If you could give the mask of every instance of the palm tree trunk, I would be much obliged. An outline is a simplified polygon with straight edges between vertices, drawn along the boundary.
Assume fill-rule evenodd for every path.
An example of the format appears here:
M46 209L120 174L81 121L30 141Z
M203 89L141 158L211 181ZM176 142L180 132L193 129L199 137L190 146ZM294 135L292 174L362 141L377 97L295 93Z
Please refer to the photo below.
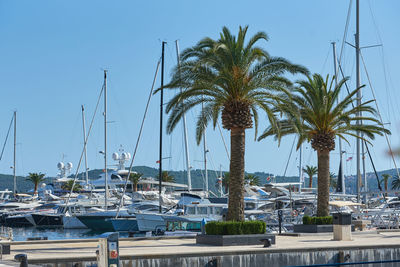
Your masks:
M384 185L386 193L385 192L385 197L387 197L388 185L388 181L386 178Z
M311 176L309 176L309 188L312 188L313 177Z
M231 128L231 154L230 165L229 196L228 211L227 220L244 221L244 170L245 165L244 161L245 149L245 129L241 128Z
M37 193L38 183L35 183L34 186L34 195L38 194Z
M329 216L329 185L330 181L329 162L330 155L329 154L329 150L317 151L318 157L318 197L317 212L317 216Z

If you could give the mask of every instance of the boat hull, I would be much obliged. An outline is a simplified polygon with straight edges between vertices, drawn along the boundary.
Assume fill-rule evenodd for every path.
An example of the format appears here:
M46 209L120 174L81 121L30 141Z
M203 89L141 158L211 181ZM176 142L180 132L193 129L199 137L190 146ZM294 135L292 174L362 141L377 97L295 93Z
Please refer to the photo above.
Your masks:
M94 231L99 232L104 232L113 231L114 229L112 224L111 221L105 219L109 219L113 217L107 216L108 217L102 216L92 216L84 215L80 215L76 217L88 228Z
M163 218L162 215L158 214L140 213L136 213L136 217L138 226L138 230L142 232L155 231L162 230L160 231L165 231L166 229L165 223Z
M31 214L32 217L34 221L36 227L61 227L63 226L62 215L58 214Z
M10 216L5 219L5 221L4 226L11 227L30 227L34 226L31 221L30 218L27 217L31 215L21 215L19 216Z
M62 217L63 225L64 229L87 229L86 225L83 224L79 219L74 216L64 216Z
M109 221L111 221L114 231L123 232L135 232L139 231L137 221L135 218L121 218L115 219L109 219Z

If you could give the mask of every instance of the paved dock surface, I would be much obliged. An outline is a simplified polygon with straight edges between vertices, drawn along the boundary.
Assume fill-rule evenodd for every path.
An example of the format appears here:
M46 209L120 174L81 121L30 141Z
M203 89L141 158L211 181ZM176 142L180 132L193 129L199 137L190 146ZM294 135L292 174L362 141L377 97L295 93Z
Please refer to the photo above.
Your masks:
M224 247L203 245L196 245L195 238L177 239L143 240L124 240L120 241L120 256L147 257L169 255L182 255L213 254L218 253L220 254L250 251L255 252L269 251L274 252L293 250L336 248L348 248L357 247L357 248L377 246L391 247L400 247L400 232L360 232L353 235L353 241L332 241L332 234L316 235L288 236L276 236L276 244L269 248L265 248L261 245L243 246L228 246ZM82 239L78 242L77 240L60 242L42 241L38 241L31 243L26 242L22 243L16 242L11 245L11 255L3 255L3 260L12 260L15 254L24 253L28 255L28 259L34 260L59 259L69 260L70 259L87 259L94 258L97 247L97 242L90 241Z

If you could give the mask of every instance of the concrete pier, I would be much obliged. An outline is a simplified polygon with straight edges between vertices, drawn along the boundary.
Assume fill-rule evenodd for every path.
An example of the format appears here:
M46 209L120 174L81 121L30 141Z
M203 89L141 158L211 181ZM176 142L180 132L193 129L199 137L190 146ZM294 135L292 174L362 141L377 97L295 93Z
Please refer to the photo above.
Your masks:
M266 249L262 245L221 247L201 245L196 245L194 238L176 238L144 239L126 238L120 240L120 250L121 266L234 266L283 266L304 265L349 262L392 260L400 260L400 232L378 232L359 232L352 234L353 241L333 241L333 234L305 234L297 236L293 235L276 236L276 245ZM12 261L15 254L23 253L27 254L29 263L45 266L92 266L96 260L95 251L97 247L97 239L89 240L38 241L26 242L11 242L11 255L3 255L3 260ZM396 262L372 266L400 266L400 262Z

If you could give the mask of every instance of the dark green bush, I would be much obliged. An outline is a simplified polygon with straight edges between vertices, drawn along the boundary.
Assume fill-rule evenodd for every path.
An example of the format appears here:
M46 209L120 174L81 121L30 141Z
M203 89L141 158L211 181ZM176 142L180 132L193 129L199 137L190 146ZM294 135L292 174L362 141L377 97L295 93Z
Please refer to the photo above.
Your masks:
M214 222L209 222L205 225L206 235L231 235L254 234L264 234L266 230L266 223L262 221L252 221L238 222L232 221L222 222L218 222L212 221Z
M230 222L226 224L226 231L227 235L239 235L243 234L242 228L241 227L241 223L239 222Z
M302 221L303 219L303 224L306 225L310 225L311 223L311 217L306 215L304 217L303 215Z
M304 216L303 219L303 224L306 225L325 225L332 224L333 222L333 218L332 216L316 217Z
M212 222L208 222L205 226L206 233L212 235L226 234L226 230L224 226L221 222L213 221Z

